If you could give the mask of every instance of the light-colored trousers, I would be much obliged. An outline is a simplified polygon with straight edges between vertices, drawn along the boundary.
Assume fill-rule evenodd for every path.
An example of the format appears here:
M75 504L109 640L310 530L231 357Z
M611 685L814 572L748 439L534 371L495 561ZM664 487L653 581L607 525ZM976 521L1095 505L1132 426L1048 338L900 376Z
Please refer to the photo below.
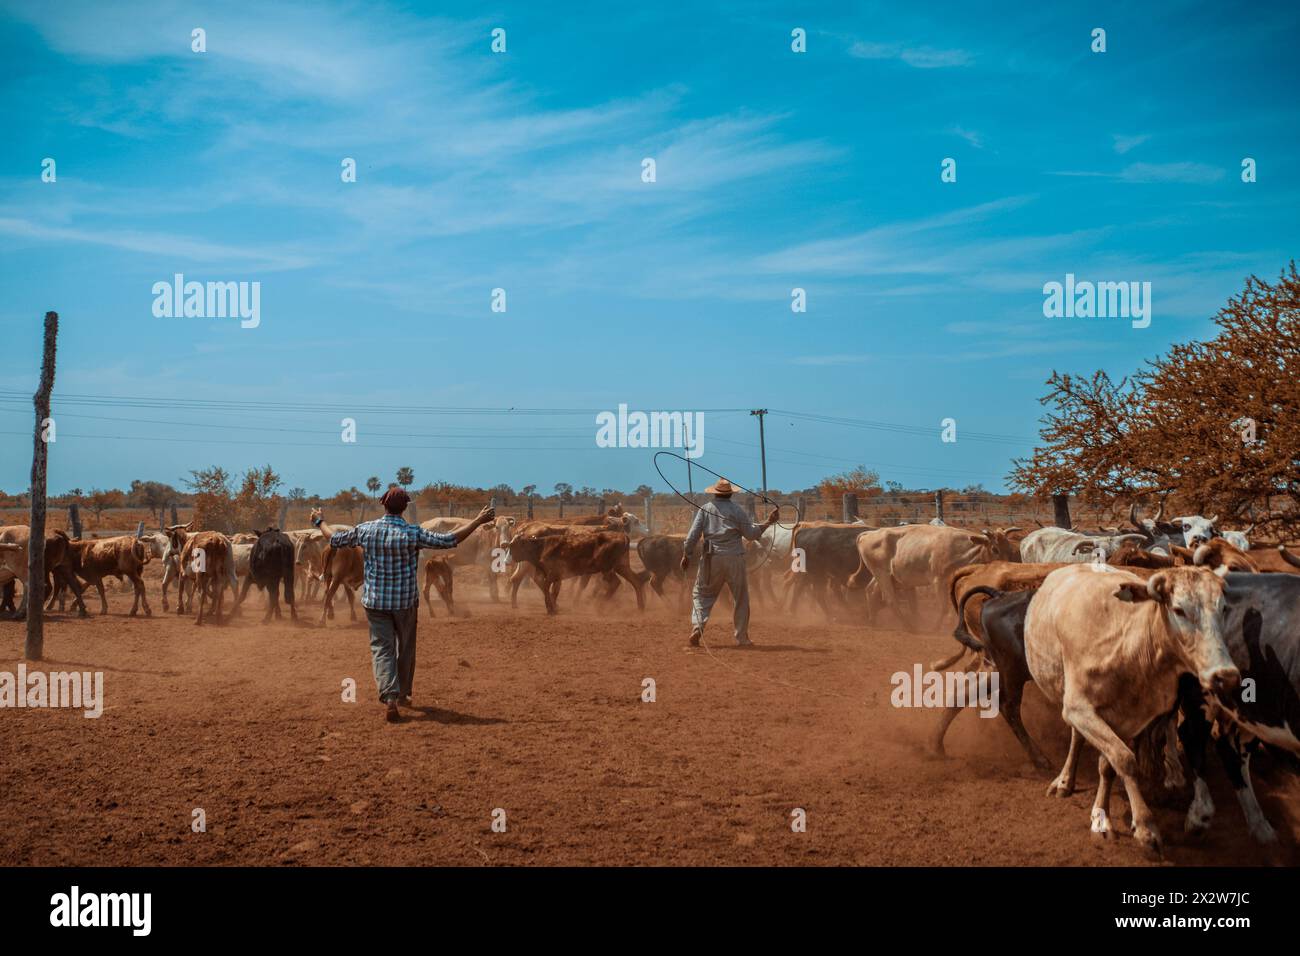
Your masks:
M730 590L734 605L733 625L736 643L747 642L750 610L745 555L710 554L702 557L693 590L693 605L691 618L693 630L701 632L724 585Z

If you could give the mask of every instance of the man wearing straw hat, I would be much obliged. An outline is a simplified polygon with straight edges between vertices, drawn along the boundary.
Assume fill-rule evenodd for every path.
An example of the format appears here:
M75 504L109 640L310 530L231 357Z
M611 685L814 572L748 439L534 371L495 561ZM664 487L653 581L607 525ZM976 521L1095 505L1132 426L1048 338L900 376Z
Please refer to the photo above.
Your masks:
M741 506L731 500L735 489L727 479L722 478L704 490L713 498L698 509L684 544L681 569L689 568L689 556L703 537L703 552L693 592L691 647L698 647L711 610L724 584L729 588L734 604L733 622L735 639L739 647L753 647L748 637L749 599L743 540L757 540L767 528L775 524L780 512L774 508L764 524L755 525Z

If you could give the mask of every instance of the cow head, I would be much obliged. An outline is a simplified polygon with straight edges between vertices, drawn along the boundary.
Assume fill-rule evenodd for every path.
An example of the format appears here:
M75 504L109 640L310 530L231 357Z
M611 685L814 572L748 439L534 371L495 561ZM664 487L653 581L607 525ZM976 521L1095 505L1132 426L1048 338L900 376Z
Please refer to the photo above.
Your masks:
M1014 526L1003 529L985 529L982 535L988 539L992 559L1006 561L1017 562L1021 561L1019 544L1019 540L1011 536L1023 529Z
M1219 538L1210 543L1203 543L1196 548L1192 556L1192 564L1199 567L1206 567L1216 571L1224 569L1230 572L1256 572L1258 569L1245 552L1237 548L1225 539Z
M1147 582L1124 582L1114 595L1120 600L1137 603L1149 601L1159 606L1166 631L1172 639L1171 649L1197 678L1206 691L1215 694L1232 692L1240 683L1240 672L1233 663L1225 643L1225 628L1227 605L1222 571L1213 573L1191 568L1173 568L1155 573Z
M512 516L502 516L496 518L494 530L496 537L497 546L504 548L508 546L512 540L514 527L516 522L516 518Z
M1197 515L1191 515L1173 519L1172 524L1182 533L1184 545L1189 548L1194 548L1201 544L1208 543L1216 536L1215 526L1218 516L1207 518Z
M163 529L163 533L167 536L172 551L179 554L183 547L188 537L188 533L192 526L193 522L192 519L189 523L167 526Z
M636 540L645 536L646 532L644 526L638 517L629 511L621 515L621 530L628 534L630 540Z

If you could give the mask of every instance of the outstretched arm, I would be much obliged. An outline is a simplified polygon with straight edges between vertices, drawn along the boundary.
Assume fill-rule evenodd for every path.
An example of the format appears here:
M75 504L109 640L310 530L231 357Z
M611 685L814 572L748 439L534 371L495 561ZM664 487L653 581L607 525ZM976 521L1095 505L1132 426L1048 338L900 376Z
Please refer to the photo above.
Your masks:
M435 549L454 548L465 540L480 527L495 520L495 514L494 509L486 505L472 521L453 532L444 533L432 532L423 528L419 528L419 542L421 547Z
M748 529L742 532L743 536L751 540L758 540L767 529L775 524L779 516L779 509L773 508L767 520L761 524L748 523Z
M337 531L323 521L323 514L321 508L314 508L311 513L311 519L313 526L320 530L332 547L338 548L356 546L358 542L355 529Z

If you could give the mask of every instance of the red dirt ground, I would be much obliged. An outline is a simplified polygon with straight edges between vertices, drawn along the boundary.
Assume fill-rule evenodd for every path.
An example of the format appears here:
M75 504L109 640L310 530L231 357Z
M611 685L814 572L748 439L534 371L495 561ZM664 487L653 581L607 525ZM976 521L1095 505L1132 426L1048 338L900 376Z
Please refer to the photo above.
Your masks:
M152 579L153 619L125 617L130 597L110 591L110 616L86 621L55 614L47 624L45 670L103 670L107 705L100 720L55 710L0 710L0 865L303 864L345 865L700 864L972 865L1295 864L1300 861L1300 778L1268 755L1255 760L1256 788L1282 843L1267 851L1251 842L1232 794L1212 756L1212 790L1218 813L1211 833L1196 839L1182 833L1185 792L1154 808L1166 845L1163 861L1140 849L1129 836L1121 787L1111 804L1118 837L1100 844L1088 833L1096 755L1082 759L1079 792L1064 801L1044 796L1048 777L1030 766L1002 720L963 715L948 733L948 759L931 758L923 748L937 713L891 708L889 676L947 652L952 638L784 619L771 607L755 607L752 652L731 648L728 609L720 609L708 634L714 651L685 651L685 621L653 595L643 617L625 592L601 615L561 594L561 616L546 618L537 589L527 586L518 611L488 603L471 584L470 619L421 616L415 706L397 726L384 723L375 699L365 627L348 625L346 609L328 628L286 623L259 626L264 599L254 592L236 623L202 627L161 609ZM1067 739L1059 720L1031 686L1024 710L1029 731L1059 761ZM0 620L0 670L16 671L22 647L23 624ZM791 832L790 812L807 810L807 833ZM357 681L359 703L341 701L342 680ZM191 833L191 811L206 811L207 833ZM507 832L491 832L493 808L506 810ZM657 683L657 702L639 700L646 676ZM313 623L319 606L302 605Z

